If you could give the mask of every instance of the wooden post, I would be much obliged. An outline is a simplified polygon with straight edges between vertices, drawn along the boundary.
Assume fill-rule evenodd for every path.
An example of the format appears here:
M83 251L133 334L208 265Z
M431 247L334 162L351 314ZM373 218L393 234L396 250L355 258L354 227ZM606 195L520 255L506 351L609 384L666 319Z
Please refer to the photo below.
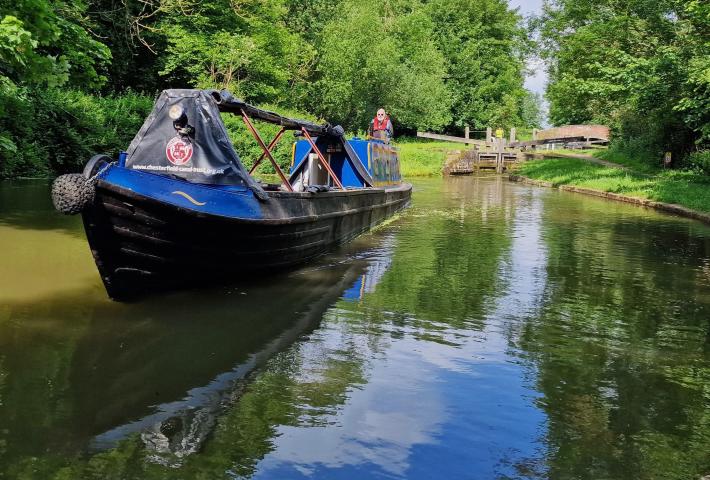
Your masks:
M491 143L492 141L493 136L492 133L492 129L491 127L487 127L486 132L486 143Z
M535 128L533 128L532 133L532 139L533 141L537 140L537 136L538 130Z
M465 127L464 139L468 139L470 138L469 134L470 132L469 127L467 124Z
M514 127L513 126L510 130L510 143L514 143L516 140L516 128Z

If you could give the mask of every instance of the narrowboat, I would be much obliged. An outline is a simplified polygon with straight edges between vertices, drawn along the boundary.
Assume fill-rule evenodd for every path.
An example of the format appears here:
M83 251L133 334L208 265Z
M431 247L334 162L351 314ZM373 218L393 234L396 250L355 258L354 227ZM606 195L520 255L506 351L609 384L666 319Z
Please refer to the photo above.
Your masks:
M409 204L412 186L401 180L397 148L378 139L346 139L342 127L288 118L241 101L224 90L164 90L130 146L115 159L96 154L86 165L82 175L63 175L53 182L52 195L55 207L64 213L81 213L88 242L108 295L115 300L128 300L161 290L202 286L219 282L243 280L253 275L301 265L364 232ZM220 112L239 115L263 151L250 171L244 167L227 134ZM295 135L292 164L288 175L280 169L272 154L273 148L288 130ZM251 175L265 158L272 163L282 182L278 185L259 182ZM262 138L252 120L258 120L280 125L279 133L267 144Z

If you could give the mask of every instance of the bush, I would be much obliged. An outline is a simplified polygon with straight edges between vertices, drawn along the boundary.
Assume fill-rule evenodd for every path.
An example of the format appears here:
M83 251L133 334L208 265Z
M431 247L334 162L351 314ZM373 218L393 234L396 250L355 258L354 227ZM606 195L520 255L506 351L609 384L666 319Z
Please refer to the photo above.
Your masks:
M100 152L115 158L120 150L125 150L152 109L153 99L147 96L131 92L110 96L97 96L73 90L64 91L56 89L29 90L8 84L0 86L0 178L35 177L47 177L64 173L80 171L91 156ZM238 115L224 114L223 119L236 150L247 168L258 158L262 151ZM283 170L289 170L293 140L292 132L286 132L272 153ZM255 125L266 144L278 133L279 126L256 121ZM318 122L313 116L300 112L277 109L284 115ZM257 171L261 174L276 173L266 158ZM278 110L266 105L267 109Z
M710 175L710 150L701 150L703 151L692 152L688 157L687 162L690 167L701 171L705 174Z
M0 178L31 177L43 177L81 170L92 154L103 153L115 157L119 151L126 148L150 111L153 101L150 97L129 92L120 95L100 97L78 91L53 89L28 89L5 85L0 90Z
M642 115L636 112L627 111L621 115L618 124L612 126L613 136L610 150L615 150L638 162L639 164L646 163L647 168L661 168L664 152L671 151L674 166L683 166L689 153L688 146L694 143L694 134L674 112L659 110Z

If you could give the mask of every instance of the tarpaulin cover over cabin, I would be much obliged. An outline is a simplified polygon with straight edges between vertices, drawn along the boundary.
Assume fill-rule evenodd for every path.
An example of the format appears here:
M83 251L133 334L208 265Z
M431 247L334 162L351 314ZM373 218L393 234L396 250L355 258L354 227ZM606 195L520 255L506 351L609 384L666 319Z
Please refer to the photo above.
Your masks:
M150 114L128 148L125 168L172 176L195 183L226 185L238 185L251 188L256 193L263 193L261 187L253 181L242 164L232 145L220 116L216 102L209 92L201 90L181 90L163 90ZM183 132L177 131L181 118L172 119L169 112L176 107L182 108Z
M373 186L374 182L358 155L347 142L340 126L320 125L307 121L285 117L275 113L255 107L235 98L226 91L177 89L163 91L157 101L153 110L128 148L125 168L175 177L194 183L243 186L250 189L262 199L267 197L261 186L251 178L233 147L221 118L220 111L240 114L264 150L264 155L271 158L270 150L285 130L289 129L308 138L309 153L318 145L324 149L337 148L346 153L340 159L350 165L348 169L358 178L357 187ZM282 131L267 147L250 121L250 117L282 126ZM285 183L289 183L275 164Z

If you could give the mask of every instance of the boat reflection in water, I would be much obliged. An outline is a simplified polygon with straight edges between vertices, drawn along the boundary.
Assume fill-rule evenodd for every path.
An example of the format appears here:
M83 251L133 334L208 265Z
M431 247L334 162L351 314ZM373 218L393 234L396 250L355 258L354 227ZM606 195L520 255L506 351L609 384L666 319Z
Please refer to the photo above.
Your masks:
M256 285L246 291L232 290L229 295L206 294L186 308L185 294L168 297L177 308L163 309L166 297L141 307L142 313L159 330L148 333L138 328L119 340L99 333L87 343L86 356L101 352L99 358L86 358L83 363L97 365L89 380L100 399L91 402L102 410L97 415L110 421L96 423L104 429L90 441L90 450L99 451L114 447L129 435L138 433L148 453L145 459L167 466L177 467L186 456L197 452L215 427L220 414L238 399L251 374L273 356L316 328L327 309L340 298L350 299L352 292L372 291L388 267L394 242L393 237L385 237L377 247L343 256L327 257L314 268L286 275L267 285ZM125 414L138 411L147 412L141 416Z

